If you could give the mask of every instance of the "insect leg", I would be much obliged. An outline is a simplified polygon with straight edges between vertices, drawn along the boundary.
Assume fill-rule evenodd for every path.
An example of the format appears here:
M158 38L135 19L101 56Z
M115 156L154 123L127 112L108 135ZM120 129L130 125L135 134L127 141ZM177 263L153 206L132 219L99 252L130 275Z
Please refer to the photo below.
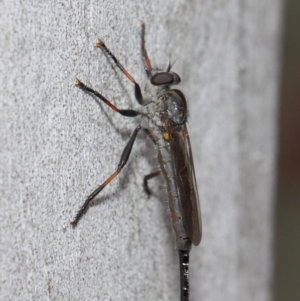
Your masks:
M143 105L144 104L143 97L141 91L141 89L139 85L135 80L123 66L114 55L106 46L102 40L98 39L97 43L96 41L96 46L97 48L101 48L108 56L110 56L116 65L130 81L134 84L135 88L135 97L139 104Z
M143 187L145 192L148 196L148 198L151 194L151 193L148 186L148 180L149 180L161 174L161 172L159 169L158 171L151 173L145 176L143 182Z
M88 208L90 203L116 176L120 173L122 169L126 164L130 155L131 151L137 135L141 128L140 124L134 131L130 138L130 139L124 149L122 154L116 171L103 183L93 192L90 194L81 207L75 217L73 221L71 221L71 225L74 227L76 226L78 222L81 218Z
M142 56L144 61L146 74L147 74L148 78L150 78L152 71L151 61L150 60L148 56L147 52L145 48L145 26L144 22L141 22L141 46Z
M94 95L100 99L113 110L116 112L117 112L124 116L129 117L135 117L140 114L138 111L132 110L127 110L119 109L115 106L108 100L98 92L89 87L84 84L78 79L76 78L75 86L78 87L84 91L85 91Z

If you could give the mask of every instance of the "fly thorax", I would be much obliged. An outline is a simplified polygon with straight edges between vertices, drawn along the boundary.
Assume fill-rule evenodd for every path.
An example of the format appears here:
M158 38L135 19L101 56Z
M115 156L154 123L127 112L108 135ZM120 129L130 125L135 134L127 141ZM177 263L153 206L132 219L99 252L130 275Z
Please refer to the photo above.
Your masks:
M161 127L162 125L162 120L161 122L162 116L163 112L164 114L165 108L165 103L163 99L161 97L160 99L156 99L156 101L150 103L147 107L148 115L150 122L151 122L156 126Z
M166 112L169 119L174 123L178 125L185 123L187 118L187 107L185 98L181 91L177 90L170 90L165 97L166 107Z

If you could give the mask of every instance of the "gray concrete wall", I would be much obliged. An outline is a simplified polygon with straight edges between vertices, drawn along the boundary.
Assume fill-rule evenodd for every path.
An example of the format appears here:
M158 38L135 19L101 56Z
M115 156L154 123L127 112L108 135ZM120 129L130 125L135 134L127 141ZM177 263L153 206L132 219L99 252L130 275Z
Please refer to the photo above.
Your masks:
M167 65L169 58L177 59L174 69L183 78L180 87L187 97L190 110L189 125L203 217L203 241L191 254L191 300L212 301L270 301L272 266L272 233L274 202L275 159L281 6L280 0L222 1L124 1L120 2L84 1L19 1L5 0L0 2L0 82L1 86L0 119L1 200L0 221L0 300L179 300L178 264L162 179L153 180L150 185L155 195L147 200L142 188L143 176L157 168L155 152L148 140L138 139L128 165L117 179L106 188L75 229L68 225L84 198L114 171L124 146L136 124L135 120L123 118L103 106L98 106L93 99L74 87L75 76L100 91L119 107L137 108L131 83L115 70L102 52L93 45L99 36L141 84L145 80L140 55L140 19L147 24L147 49L154 64Z

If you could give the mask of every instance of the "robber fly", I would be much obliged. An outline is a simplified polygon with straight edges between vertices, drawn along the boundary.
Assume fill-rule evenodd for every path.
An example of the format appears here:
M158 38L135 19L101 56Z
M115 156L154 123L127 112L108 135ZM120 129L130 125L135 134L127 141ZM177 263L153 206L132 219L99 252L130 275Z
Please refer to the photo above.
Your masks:
M186 124L188 115L187 104L184 94L179 90L171 88L175 85L179 84L181 80L178 74L172 72L170 63L165 71L152 68L145 46L145 26L142 22L141 39L141 49L144 67L148 80L143 94L139 85L100 39L96 42L96 47L100 48L112 59L115 64L134 85L135 97L138 103L142 106L140 110L119 109L101 94L86 85L77 78L75 85L84 91L98 98L114 111L126 117L141 117L141 123L135 129L123 151L116 171L87 198L71 223L74 228L88 208L93 199L119 174L128 161L133 145L138 134L141 130L147 134L155 144L158 154L160 169L144 177L143 187L145 191L149 196L148 180L159 175L164 175L169 198L169 205L180 263L181 301L189 301L189 274L188 270L189 260L189 254L192 244L196 246L200 243L202 232L200 209L191 148L188 132Z

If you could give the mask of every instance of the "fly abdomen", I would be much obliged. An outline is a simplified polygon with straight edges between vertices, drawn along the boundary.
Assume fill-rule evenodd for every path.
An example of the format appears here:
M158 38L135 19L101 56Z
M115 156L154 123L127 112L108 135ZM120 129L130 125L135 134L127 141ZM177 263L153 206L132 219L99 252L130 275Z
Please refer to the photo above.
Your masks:
M179 192L172 158L168 148L168 143L167 145L166 141L164 146L159 147L159 153L158 158L161 169L165 179L168 193L169 201L169 209L170 209L173 228L176 236L176 240L187 237L186 231L184 227L183 220L181 213L182 212L181 208L181 204Z

